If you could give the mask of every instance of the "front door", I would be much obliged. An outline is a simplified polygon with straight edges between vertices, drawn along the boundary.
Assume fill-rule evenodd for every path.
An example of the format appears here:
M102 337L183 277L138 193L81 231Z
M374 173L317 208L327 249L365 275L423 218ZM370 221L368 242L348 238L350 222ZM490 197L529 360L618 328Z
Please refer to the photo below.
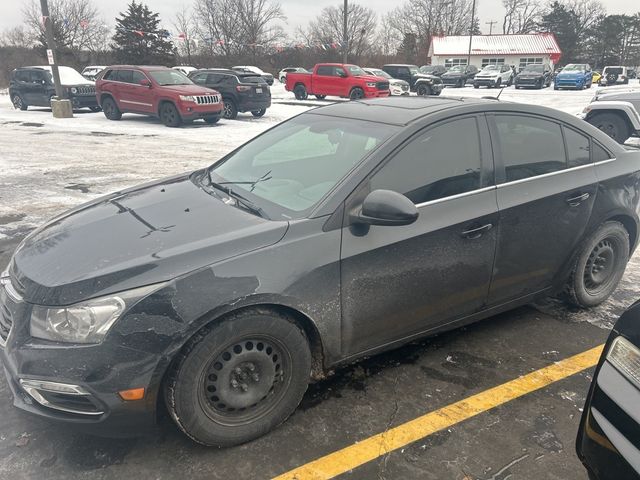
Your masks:
M414 137L347 200L347 210L358 206L354 199L363 197L367 190L386 189L402 193L414 202L419 210L419 217L414 224L406 226L371 226L366 232L344 223L341 255L342 349L346 355L363 352L451 322L481 310L488 294L494 256L498 218L487 127L484 117L465 116L455 118L425 129Z
M545 118L518 114L501 114L489 117L497 164L498 204L500 215L496 261L489 299L489 305L499 304L541 291L551 286L556 275L572 255L588 223L597 192L597 181L595 171L590 159L590 140L576 131Z
M26 102L30 105L39 106L44 106L49 107L51 94L49 89L50 81L48 77L50 77L49 73L42 70L31 70L29 82L27 86L25 98Z

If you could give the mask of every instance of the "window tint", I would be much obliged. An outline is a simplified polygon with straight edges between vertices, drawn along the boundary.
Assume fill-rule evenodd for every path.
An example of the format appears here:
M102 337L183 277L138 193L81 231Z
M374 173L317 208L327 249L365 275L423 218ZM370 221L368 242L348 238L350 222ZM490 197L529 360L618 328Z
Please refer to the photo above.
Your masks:
M29 82L30 80L30 76L28 71L21 70L23 71L17 71L15 75L16 80L17 80L21 82Z
M329 66L319 66L316 73L317 75L328 76L332 76L333 74L333 67Z
M566 168L564 144L560 126L553 122L537 118L513 115L497 115L495 119L498 132L497 142L505 168L507 182L527 178L560 170Z
M567 164L569 168L584 165L591 163L590 156L590 143L589 138L569 128L564 128L565 138L567 149Z
M117 75L117 71L111 70L107 70L105 74L103 75L102 79L105 80L114 80Z
M144 74L138 71L133 71L132 74L132 83L137 84L139 85L142 80L146 80L147 78Z
M118 81L128 83L132 83L132 74L133 74L132 70L119 70L118 73L118 78L117 76Z
M387 189L402 193L417 204L474 190L481 187L481 161L479 135L475 118L465 118L436 126L423 133L406 146L371 179L371 189Z
M593 161L596 162L610 159L614 157L596 142L593 142Z

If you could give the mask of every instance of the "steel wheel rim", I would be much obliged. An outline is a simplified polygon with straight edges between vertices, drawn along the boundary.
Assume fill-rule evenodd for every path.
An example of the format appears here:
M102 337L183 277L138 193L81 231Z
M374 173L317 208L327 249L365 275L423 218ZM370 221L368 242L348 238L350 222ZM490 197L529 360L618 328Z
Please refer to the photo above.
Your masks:
M21 109L23 105L23 103L21 98L19 95L15 95L13 100L14 108L17 109Z
M232 111L230 103L225 101L223 105L224 114L225 118L229 119L232 115Z
M174 123L175 121L175 112L171 107L167 106L163 108L163 120L167 123Z
M358 100L362 98L363 96L362 92L358 90L354 90L351 95L351 98L354 100Z
M615 266L618 254L618 246L609 238L605 238L599 242L593 249L588 258L583 271L583 278L585 289L590 295L596 295L608 287L615 276Z
M264 418L275 408L284 396L291 381L291 358L287 349L277 339L264 335L253 335L232 342L218 352L203 370L199 384L199 402L205 413L214 422L229 426L245 425Z
M106 101L105 103L104 101L103 108L105 113L108 118L109 116L109 118L113 116L114 111L112 103L110 101Z

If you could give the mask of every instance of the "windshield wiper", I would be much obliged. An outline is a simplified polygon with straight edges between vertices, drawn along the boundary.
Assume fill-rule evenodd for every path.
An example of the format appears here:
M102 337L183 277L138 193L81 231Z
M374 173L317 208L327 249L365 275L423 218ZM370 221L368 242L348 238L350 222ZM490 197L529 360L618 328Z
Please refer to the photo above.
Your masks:
M274 177L270 176L272 170L270 170L264 174L260 177L254 181L230 181L220 182L217 184L222 185L232 184L241 185L251 185L250 192L254 192L253 191L258 183L272 179Z
M236 206L240 206L254 214L266 219L270 219L270 218L263 209L252 202L245 197L226 186L226 184L235 182L215 182L212 177L211 171L208 171L208 176L210 185L215 188L222 191L232 198L236 201Z

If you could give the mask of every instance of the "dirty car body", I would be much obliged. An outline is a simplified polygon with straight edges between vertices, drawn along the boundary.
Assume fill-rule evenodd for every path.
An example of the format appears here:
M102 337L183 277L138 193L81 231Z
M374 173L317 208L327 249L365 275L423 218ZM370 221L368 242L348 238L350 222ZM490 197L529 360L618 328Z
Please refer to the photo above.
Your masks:
M570 272L577 247L604 222L614 221L628 230L630 252L636 247L638 216L640 153L626 151L599 130L567 114L540 107L481 100L400 97L337 104L311 110L269 130L206 169L120 191L81 206L54 219L36 230L20 244L1 280L0 353L17 408L109 435L137 434L154 424L159 398L170 366L196 336L227 317L256 308L297 324L308 342L313 361L307 376L318 378L334 366L401 345L418 337L470 323L561 289ZM533 165L509 167L508 155L519 155L523 147L520 129L533 121L566 134L578 135L592 155L572 163L564 157ZM475 164L432 173L429 180L413 172L414 147L439 165L452 165L449 156L474 158ZM373 219L362 205L402 209L409 203L411 214L399 219ZM127 401L121 392L144 387L144 398ZM89 313L109 317L100 323L73 320ZM250 164L252 174L244 178L235 169ZM505 136L504 146L491 145L498 134ZM278 178L280 169L285 167L291 178ZM533 156L543 158L545 149L536 148Z

